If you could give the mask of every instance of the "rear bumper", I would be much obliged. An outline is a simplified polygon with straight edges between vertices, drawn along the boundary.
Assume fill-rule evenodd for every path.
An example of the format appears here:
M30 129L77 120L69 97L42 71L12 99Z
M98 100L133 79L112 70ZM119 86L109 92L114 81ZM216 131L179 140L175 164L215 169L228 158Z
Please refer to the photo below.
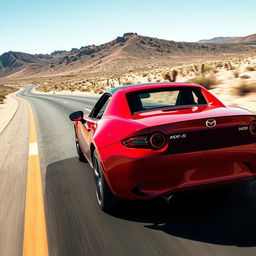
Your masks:
M205 186L209 186L227 183L246 179L256 177L256 144L252 144L211 150L193 152L191 153L169 154L162 152L158 152L148 149L133 149L124 147L121 143L116 143L101 149L99 151L103 165L105 176L112 191L116 196L129 199L151 199L174 191Z

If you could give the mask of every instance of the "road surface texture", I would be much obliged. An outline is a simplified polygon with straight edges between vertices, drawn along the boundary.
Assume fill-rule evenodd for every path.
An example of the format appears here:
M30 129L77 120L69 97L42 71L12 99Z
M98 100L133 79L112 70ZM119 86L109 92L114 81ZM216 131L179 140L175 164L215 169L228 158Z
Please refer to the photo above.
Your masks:
M11 122L9 124L0 135L0 256L20 256L22 251L23 237L24 214L25 196L27 172L28 139L29 125L29 117L27 109L27 104L24 100L20 99L19 107Z
M92 171L88 164L80 162L76 154L73 125L69 120L68 116L72 111L91 109L97 98L83 97L31 94L31 88L25 88L18 96L29 101L32 107L36 121L44 196L49 252L50 256L104 256L114 255L122 256L161 255L206 256L210 255L241 256L256 255L256 191L249 182L223 189L217 189L209 191L189 192L181 194L169 205L162 200L158 200L143 202L128 202L117 212L113 215L109 215L101 211L97 205ZM15 192L21 194L22 188L26 175L25 168L19 171L14 168L1 173L0 204L1 222L0 251L3 244L18 241L23 227L9 222L9 218L19 219L22 214L24 195L17 198L5 188L18 181L16 176L21 177ZM20 136L23 140L27 139L26 126L21 125L21 130L16 130L15 140ZM8 158L19 157L19 153L8 148ZM18 122L20 108L12 122ZM27 113L20 123L27 122ZM5 134L6 140L11 138L12 134ZM3 207L9 211L10 217L5 213ZM1 142L0 147L2 155L3 146ZM16 255L12 254L0 253L2 255ZM1 183L4 178L7 183ZM2 225L2 218L6 220ZM20 213L16 213L18 208Z

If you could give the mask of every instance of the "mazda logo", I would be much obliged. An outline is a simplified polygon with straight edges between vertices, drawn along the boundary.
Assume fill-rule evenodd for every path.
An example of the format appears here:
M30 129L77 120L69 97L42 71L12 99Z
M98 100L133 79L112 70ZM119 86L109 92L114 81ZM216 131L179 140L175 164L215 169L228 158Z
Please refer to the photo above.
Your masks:
M208 119L206 122L206 126L209 128L211 128L215 127L217 123L216 120L212 119Z

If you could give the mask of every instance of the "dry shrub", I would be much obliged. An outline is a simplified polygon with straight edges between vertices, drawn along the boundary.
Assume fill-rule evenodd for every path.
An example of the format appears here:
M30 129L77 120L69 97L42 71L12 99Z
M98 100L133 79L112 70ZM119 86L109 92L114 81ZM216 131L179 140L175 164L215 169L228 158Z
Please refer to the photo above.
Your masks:
M133 82L129 80L128 81L124 81L123 80L122 85L129 85L133 84Z
M237 92L239 96L246 96L246 95L251 93L256 92L256 83L254 82L252 83L248 83L244 81L243 82L242 80L237 88Z
M228 69L230 70L234 70L235 68L230 61L229 63L228 61Z
M214 66L217 68L222 68L223 66L223 62L219 62Z
M199 70L197 65L194 65L194 69L197 73Z
M238 78L239 76L239 72L240 71L237 70L233 71L233 74L235 78Z
M214 67L210 66L211 65L205 66L207 65L203 64L201 66L201 74L209 73L210 72L215 70Z
M224 64L224 68L227 70L229 70L229 64L225 62Z
M8 86L4 86L0 85L0 104L3 104L4 102L5 96L9 94L18 90L18 88Z
M249 79L251 77L247 75L243 75L239 77L242 79Z
M83 87L79 90L82 92L88 92L90 90L86 87Z
M256 68L253 66L247 66L245 69L245 71L256 71Z
M199 76L189 79L188 82L201 85L207 89L212 89L213 85L216 85L218 82L215 76L214 75L206 76L202 75L204 76Z
M100 87L93 90L93 92L97 94L101 94L105 91L104 88Z
M0 104L3 104L4 103L5 95L1 93L0 94Z
M162 78L165 80L167 80L171 82L175 82L177 78L178 74L178 71L176 70L171 70L173 71L165 72L165 70L162 74Z

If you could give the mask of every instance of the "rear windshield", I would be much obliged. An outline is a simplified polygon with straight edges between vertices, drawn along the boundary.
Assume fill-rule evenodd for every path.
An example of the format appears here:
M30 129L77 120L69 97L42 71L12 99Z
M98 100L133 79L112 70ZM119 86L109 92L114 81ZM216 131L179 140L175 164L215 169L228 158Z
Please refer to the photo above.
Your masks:
M157 88L134 92L127 94L127 98L130 109L133 115L134 113L160 109L169 109L179 107L185 107L201 105L206 105L207 103L200 89L201 88L185 87L177 87L173 88Z

